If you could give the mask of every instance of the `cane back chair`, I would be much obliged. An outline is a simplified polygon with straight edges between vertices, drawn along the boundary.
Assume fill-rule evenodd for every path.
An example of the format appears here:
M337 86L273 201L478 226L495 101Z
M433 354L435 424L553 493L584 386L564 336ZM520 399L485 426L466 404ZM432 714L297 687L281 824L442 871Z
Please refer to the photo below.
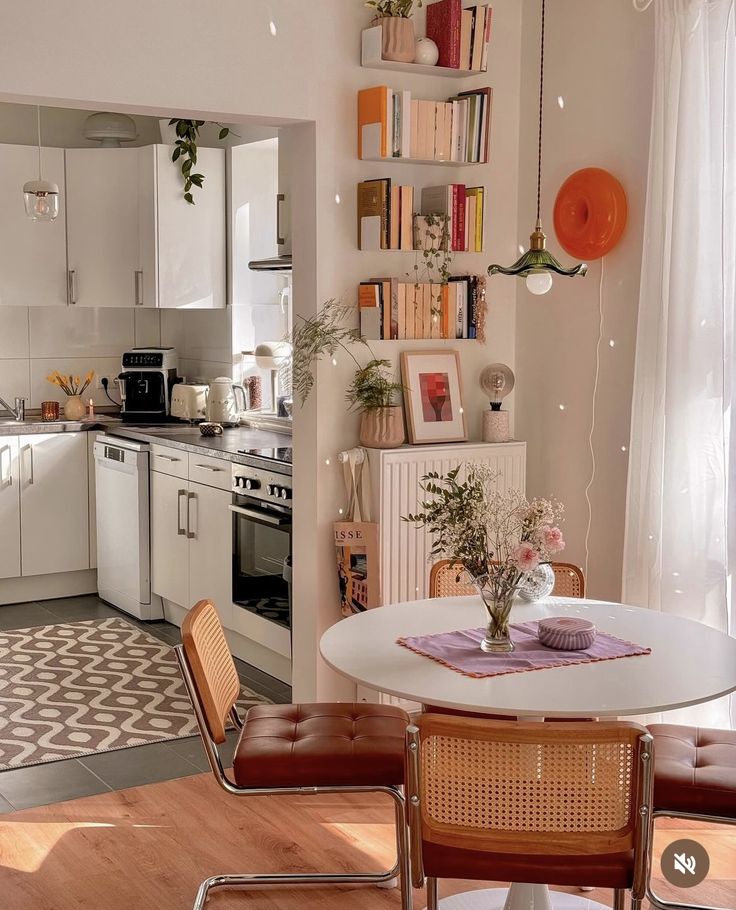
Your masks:
M242 719L235 705L240 694L239 678L214 606L208 601L201 601L188 613L182 625L182 644L174 650L193 706L209 766L219 786L231 795L245 797L254 795L348 793L383 793L392 799L395 808L397 856L395 867L383 873L311 873L218 875L203 881L194 902L194 910L203 910L211 889L249 886L366 883L390 887L398 875L403 910L410 910L411 902L406 818L403 797L406 713L391 706L355 704L254 705ZM225 772L218 746L225 742L227 721L241 731L230 775Z
M477 593L477 589L463 577L464 571L462 565L451 560L441 560L434 564L430 570L429 593L430 598L460 596L469 596ZM552 562L551 566L555 576L555 584L552 594L559 597L572 598L583 598L585 593L585 582L584 575L581 569L573 564Z
M407 791L409 807L412 872L415 887L420 887L427 876L428 910L438 910L438 878L526 882L532 884L605 887L615 889L615 910L623 910L626 890L631 890L633 910L641 908L647 885L651 831L652 769L652 736L640 725L622 722L548 724L528 722L497 722L457 716L424 714L407 730Z

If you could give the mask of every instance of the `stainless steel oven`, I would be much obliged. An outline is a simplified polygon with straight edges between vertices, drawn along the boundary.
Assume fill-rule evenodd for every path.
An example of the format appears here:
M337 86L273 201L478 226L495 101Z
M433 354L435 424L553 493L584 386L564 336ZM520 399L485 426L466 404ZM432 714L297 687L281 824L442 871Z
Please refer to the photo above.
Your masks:
M232 584L234 604L281 626L291 629L292 488L290 474L285 473L285 466L277 461L267 469L237 464L232 470L233 562Z

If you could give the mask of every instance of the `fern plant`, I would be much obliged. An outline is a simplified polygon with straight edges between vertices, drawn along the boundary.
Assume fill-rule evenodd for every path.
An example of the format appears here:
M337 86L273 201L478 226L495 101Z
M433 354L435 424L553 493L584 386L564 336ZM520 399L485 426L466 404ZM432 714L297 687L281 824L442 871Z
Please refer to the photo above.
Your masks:
M403 390L402 385L393 381L391 370L392 366L390 360L373 358L365 366L357 370L352 382L346 392L346 399L349 403L351 410L369 411L393 406L397 395Z

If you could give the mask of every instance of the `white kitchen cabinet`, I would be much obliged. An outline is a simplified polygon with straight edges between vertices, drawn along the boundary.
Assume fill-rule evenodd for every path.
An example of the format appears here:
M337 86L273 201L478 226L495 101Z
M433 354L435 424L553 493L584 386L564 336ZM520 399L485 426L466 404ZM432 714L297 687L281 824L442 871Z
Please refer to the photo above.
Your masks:
M18 438L13 436L0 436L0 529L2 529L2 539L0 543L0 578L14 578L21 576L20 519L20 487L18 467Z
M18 439L19 452L21 521L20 525L21 547L21 568L23 576L68 572L89 569L88 453L86 432L20 435Z
M38 176L38 148L19 145L0 144L0 271L0 305L31 306L67 305L66 283L67 267L66 263L64 153L62 149L42 148L43 178L59 184L60 192L60 216L51 223L34 222L26 216L22 189L24 183Z
M151 553L152 567L151 572L152 592L178 605L189 608L189 575L188 571L189 541L186 535L188 483L185 479L151 470Z
M194 189L196 205L185 202L180 167L171 161L172 146L157 145L138 148L114 149L67 149L66 157L68 264L69 303L79 306L100 307L224 308L226 247L225 224L225 150L199 148L197 169L206 175L203 190Z
M157 190L156 194L157 222L158 305L162 308L223 308L226 303L226 268L225 203L226 198L225 153L223 149L199 148L194 171L205 175L203 189L193 188L194 206L183 200L183 185L179 164L171 161L172 146L159 145L154 147L156 159Z
M87 307L110 307L155 306L155 297L144 294L143 281L152 286L155 251L149 229L143 230L149 223L146 213L147 196L153 199L152 171L146 159L152 156L149 148L93 149L66 149L67 224L69 284L69 304Z
M215 606L221 621L226 628L232 628L232 517L229 507L231 500L231 492L190 482L188 486L188 523L190 536L189 541L189 594L187 603L192 606L202 599L211 600Z

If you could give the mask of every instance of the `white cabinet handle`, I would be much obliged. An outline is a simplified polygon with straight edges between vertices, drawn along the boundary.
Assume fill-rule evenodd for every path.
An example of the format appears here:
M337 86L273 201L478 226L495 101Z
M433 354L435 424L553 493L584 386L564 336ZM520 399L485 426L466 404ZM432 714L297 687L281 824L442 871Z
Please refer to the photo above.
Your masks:
M186 535L188 539L193 539L196 537L196 533L191 531L191 523L190 525L191 511L190 506L192 501L196 499L196 494L191 492L187 494L187 528Z
M154 457L162 459L171 462L177 462L181 460L180 458L176 457L169 456L158 453L154 453Z
M9 486L13 484L12 469L12 451L10 445L4 445L0 450L0 474L2 474L2 486ZM6 451L8 454L8 468L7 475L2 473L2 469L4 458Z
M179 536L184 536L187 534L187 530L182 526L181 513L181 508L182 496L186 501L187 491L184 489L179 489L177 493L177 532Z
M135 306L143 306L144 302L143 297L143 270L135 270Z
M200 464L195 464L195 467L204 470L216 473L222 472L224 470L223 468Z
M69 270L67 274L67 281L68 303L70 305L75 305L77 301L76 274L76 270Z
M28 452L30 456L30 466L28 482L29 486L34 484L34 471L33 448L30 444L23 447L23 452Z

